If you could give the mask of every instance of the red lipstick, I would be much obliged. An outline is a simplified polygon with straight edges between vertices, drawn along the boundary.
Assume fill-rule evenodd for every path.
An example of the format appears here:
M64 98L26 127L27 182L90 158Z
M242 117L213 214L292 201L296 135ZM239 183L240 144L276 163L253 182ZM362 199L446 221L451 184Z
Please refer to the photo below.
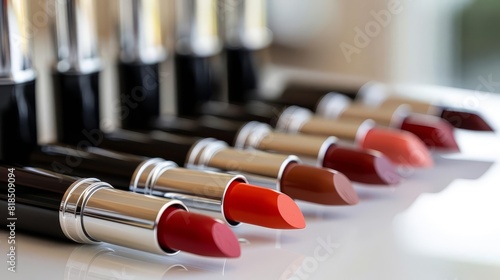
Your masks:
M393 163L401 165L407 165L417 167L427 167L432 166L433 161L429 151L420 139L408 132L382 128L376 128L374 122L370 120L336 120L327 119L314 116L309 110L295 106L290 106L281 114L277 124L277 129L283 131L294 133L301 133L317 135L331 135L336 136L342 139L353 141L362 148L373 149L381 152L387 156ZM386 140L390 138L393 142Z
M388 177L376 172L375 164L381 157L383 162L387 162L392 165L388 159L381 153L375 153L367 149L345 147L335 137L298 134L287 134L274 131L268 124L252 121L245 123L209 116L203 116L196 121L188 119L164 116L155 122L154 128L164 131L206 137L213 137L234 144L235 148L242 149L254 149L271 152L296 155L304 162L315 166L333 168L342 173L351 180L371 184L394 184L395 180L384 180ZM328 151L332 149L349 151L349 156L339 157L329 157L325 159ZM362 160L361 164L357 160ZM396 178L397 173L393 173Z
M269 228L290 229L300 229L305 227L305 221L301 211L293 200L288 196L280 192L263 188L258 188L254 186L238 182L234 182L229 188L225 199L225 214L229 219L241 221L253 224L258 224ZM261 202L257 206L255 201Z
M334 137L298 134L286 134L273 131L270 126L262 123L254 122L250 122L243 126L238 132L234 147L241 148L256 148L261 150L284 153L292 153L297 155L303 160L314 165L334 169L346 175L350 180L370 184L394 184L400 181L400 177L396 171L396 168L384 154L369 149L353 148L340 145L338 139Z
M434 116L419 114L411 114L409 105L395 105L380 107L367 106L359 103L352 103L346 96L335 93L327 93L321 100L317 107L316 114L322 117L341 120L350 119L359 119L361 120L370 119L381 125L409 131L417 136L428 146L450 151L458 151L458 146L455 140L453 128L448 122L440 118Z
M298 220L303 217L300 211L294 202L284 194L267 188L246 184L246 178L240 175L236 175L187 169L178 167L175 163L158 158L148 158L113 152L97 148L88 148L84 150L80 150L53 145L44 145L31 154L29 165L49 169L58 170L72 176L85 177L96 177L103 178L117 188L124 190L166 198L179 200L189 207L191 211L210 215L220 219L233 226L243 222L265 227L290 229L294 226L286 223L292 214ZM245 208L246 215L233 215L242 212L240 203L244 194L252 207ZM277 203L278 197L280 201L284 201L288 198L289 204L286 211L281 211L282 204ZM68 162L80 162L77 166L68 166ZM228 213L233 213L229 218Z
M337 170L341 170L348 178L354 181L369 184L391 185L399 183L402 180L391 160L381 153L375 150L365 149L365 153L358 153L360 149L336 146L331 146L326 152L323 162L323 166Z
M158 223L158 241L161 247L166 250L170 249L180 250L188 252L195 252L199 255L214 257L236 258L240 256L241 250L237 238L230 228L221 222L212 218L203 215L192 213L179 209L174 208L170 208L164 211Z
M411 132L418 137L428 146L448 151L459 152L459 147L454 136L454 129L452 125L443 119L428 115L412 114L404 119L401 125L401 129Z
M181 248L190 253L216 257L239 257L239 245L237 239L227 226L211 218L187 212L187 208L180 201L143 195L115 189L110 185L93 178L76 178L36 168L15 168L7 166L0 166L0 171L2 186L8 187L8 178L16 177L16 209L11 215L17 217L15 221L2 220L3 227L8 223L14 223L16 229L63 239L68 239L79 243L92 244L103 242L158 254L174 255ZM7 210L8 193L6 189L0 193L0 205Z

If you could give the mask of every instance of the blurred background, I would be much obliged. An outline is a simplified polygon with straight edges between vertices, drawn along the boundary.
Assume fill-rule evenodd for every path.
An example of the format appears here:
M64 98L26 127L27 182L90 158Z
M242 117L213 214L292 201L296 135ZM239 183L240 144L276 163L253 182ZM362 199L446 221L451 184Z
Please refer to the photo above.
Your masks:
M492 0L443 0L439 1L425 0L414 1L409 0L268 0L268 24L273 33L273 42L263 55L266 65L274 65L350 75L369 80L373 79L393 83L418 83L442 85L476 90L481 83L480 77L493 81L500 81L500 74L497 66L500 62L500 39L496 31L500 18L500 2ZM51 22L54 16L53 7L59 0L49 1L37 0L31 2L31 23L35 46L34 61L39 74L37 102L47 113L40 116L40 138L42 142L51 141L55 129L45 124L52 123L50 72L55 56L51 33ZM118 104L116 82L116 61L118 52L117 19L118 0L110 1L97 1L97 21L99 29L102 59L104 68L101 76L103 97L102 104L109 104L102 111L104 129L113 128L116 124ZM174 42L174 0L161 1L164 41L166 48L172 53ZM173 85L171 61L171 55L162 70L163 111L173 112ZM228 0L218 3L220 9L224 9L224 5L237 5L239 0ZM488 88L489 92L499 92L500 86Z

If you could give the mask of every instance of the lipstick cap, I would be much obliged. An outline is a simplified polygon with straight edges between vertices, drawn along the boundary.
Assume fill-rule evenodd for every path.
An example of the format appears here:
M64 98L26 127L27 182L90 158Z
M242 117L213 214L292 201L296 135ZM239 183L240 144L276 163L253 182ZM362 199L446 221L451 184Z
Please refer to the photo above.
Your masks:
M176 49L177 53L187 55L193 55L201 57L207 57L212 56L220 52L221 48L221 44L218 32L217 13L217 0L178 0L175 2L176 6Z
M57 56L58 61L56 65L57 71L61 73L76 74L86 74L95 72L99 70L101 66L98 49L97 18L96 19L94 0L68 0L64 1L57 1L54 26L56 36Z
M36 74L33 67L31 59L32 55L32 39L33 34L30 33L28 17L29 11L27 1L6 0L1 2L0 7L0 85L7 84L22 83L34 80Z
M266 0L243 0L241 1L225 0L223 1L224 20L225 44L231 48L243 48L253 50L258 50L266 47L272 42L272 33L267 27L267 15Z
M121 45L120 61L126 63L135 63L150 64L162 62L166 56L166 52L163 46L161 30L160 9L160 2L157 0L120 0L119 6L120 45Z

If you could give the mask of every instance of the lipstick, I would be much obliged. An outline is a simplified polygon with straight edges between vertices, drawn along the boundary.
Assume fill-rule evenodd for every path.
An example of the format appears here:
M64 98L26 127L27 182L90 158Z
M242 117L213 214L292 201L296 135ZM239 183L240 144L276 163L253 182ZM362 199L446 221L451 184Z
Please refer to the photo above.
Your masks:
M370 120L332 120L314 116L312 112L304 108L294 106L290 106L284 110L280 116L276 126L277 130L284 131L290 133L300 133L318 135L333 135L337 137L351 141L363 148L373 149L382 152L396 164L407 166L420 167L429 167L433 165L433 161L429 151L423 142L413 134L405 131L401 131L393 129L376 127L374 121Z
M183 165L187 168L214 171L224 171L244 175L253 184L266 187L289 194L290 185L294 184L292 175L296 172L306 169L310 171L305 178L306 182L300 186L301 192L290 196L294 199L303 200L315 203L322 203L327 196L328 205L349 205L357 203L357 197L349 180L342 174L334 170L315 168L300 164L300 160L296 156L275 154L260 151L240 150L230 148L227 143L211 138L198 138L181 136L159 131L154 131L147 134L123 130L118 130L105 134L102 138L98 147L142 156L166 158L173 161L179 165ZM317 174L330 178L328 184L319 185ZM284 171L293 163L297 163L295 168L288 172ZM342 193L354 193L346 197Z
M458 151L459 149L455 139L453 126L443 119L430 115L416 114L412 114L409 106L405 104L394 105L389 105L379 108L358 103L352 103L346 96L335 93L327 93L321 100L316 109L316 115L330 119L372 119L378 124L404 130L411 132L421 139L427 146L449 151Z
M199 111L199 106L210 99L217 90L214 65L213 61L220 52L222 45L219 36L217 20L217 10L218 6L216 0L176 0L176 34L175 57L177 114L183 116L191 116L195 114Z
M57 61L53 75L53 83L58 133L57 137L63 142L77 144L81 137L82 130L89 131L98 126L100 120L98 90L101 65L98 50L96 22L94 1L65 0L57 3L55 13L55 30L57 50Z
M2 219L3 226L12 226L20 230L61 239L67 239L79 243L92 244L103 242L158 254L171 255L181 250L196 254L217 257L239 257L240 248L236 237L232 231L221 222L205 216L187 212L187 208L179 201L158 198L114 189L111 185L92 178L78 178L29 167L20 168L8 166L0 166L1 181L4 188L0 195L0 203L6 218ZM8 210L8 200L11 204L12 197L7 193L15 193L15 210ZM8 178L15 178L15 189L12 185Z
M166 51L162 44L160 12L160 4L158 0L125 0L119 2L120 52L118 69L120 98L122 111L121 120L122 128L140 128L143 123L149 122L160 114L160 98L159 69L161 64L166 58Z
M7 161L17 160L21 161L25 159L31 150L37 146L37 139L35 95L35 84L36 74L31 60L32 54L32 34L30 34L28 18L29 11L27 2L22 2L10 0L1 1L0 8L0 120L0 159Z
M492 127L490 126L478 112L469 111L464 109L454 108L437 104L433 104L429 102L413 99L389 93L388 87L380 83L371 82L373 83L368 83L360 89L357 99L362 103L382 107L405 104L411 107L412 111L416 113L426 114L436 116L448 121L452 125L457 128L479 131L493 131Z
M455 108L409 98L389 93L389 89L387 85L379 82L355 82L345 83L345 77L336 77L330 75L328 83L317 81L303 81L291 79L278 99L274 101L281 104L296 105L315 111L317 106L328 93L339 93L345 95L351 99L369 106L380 107L388 106L391 107L404 104L409 105L413 113L426 114L438 117L447 121L454 127L470 130L483 131L494 131L491 127L478 112L468 111L464 109Z
M164 116L155 123L154 128L159 130L186 135L204 137L212 137L233 144L235 148L244 150L251 149L297 155L303 162L320 167L332 168L342 173L352 180L369 184L394 184L400 181L400 177L389 159L382 154L373 150L364 150L338 145L338 139L334 137L297 134L286 134L274 131L269 125L255 121L244 123L222 119L210 116L203 116L196 121L192 120L173 117Z
M79 150L72 148L53 145L46 145L31 154L29 165L56 171L72 176L85 177L99 177L119 189L178 200L188 206L190 210L202 214L206 214L222 220L231 226L235 226L242 222L273 228L281 228L286 229L301 228L305 226L304 218L297 205L286 195L273 190L248 184L244 176L180 168L173 162L157 158L147 158L90 147L84 150Z

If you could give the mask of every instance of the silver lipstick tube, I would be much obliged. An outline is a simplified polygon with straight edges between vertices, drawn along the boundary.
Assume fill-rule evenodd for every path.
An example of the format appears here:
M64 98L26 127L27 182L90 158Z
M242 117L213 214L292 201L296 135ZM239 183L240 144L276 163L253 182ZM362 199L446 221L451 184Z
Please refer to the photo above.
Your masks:
M410 106L404 104L395 104L378 109L373 106L369 106L359 103L352 103L349 98L341 94L332 92L327 94L322 98L317 107L316 114L322 117L330 119L373 119L378 125L400 128L404 120L411 113Z
M365 120L357 120L341 121L323 118L315 116L310 110L296 106L289 106L281 113L275 129L288 133L300 133L318 135L333 135L341 139L351 140L357 143L362 142L369 130L375 126L375 122L371 119Z
M222 18L224 21L224 37L225 43L228 47L237 48L244 48L252 50L259 50L268 46L272 40L272 33L267 26L267 15L266 0L221 0L220 2L223 8L224 15Z
M190 209L198 213L205 214L221 219L231 226L236 226L240 224L238 221L233 221L226 218L224 208L224 200L228 187L234 182L248 183L246 179L243 175L235 175L211 172L207 171L203 172L178 167L174 162L168 161L158 158L152 158L139 165L134 173L131 183L131 191L135 192L164 197L181 201Z
M177 253L177 250L163 250L158 242L157 231L157 226L164 211L171 206L188 210L181 201L170 200L123 191L116 190L110 185L93 178L79 179L69 187L62 200L59 211L59 218L61 227L65 235L73 241L81 243L90 243L105 242L154 253L171 255Z
M161 32L160 5L159 0L119 0L119 11L120 43L121 50L120 55L120 60L125 63L141 63L148 64L159 63L165 60L166 56L166 51L163 45Z
M327 137L296 134L287 134L275 132L270 125L263 123L253 121L244 125L239 132L234 147L241 149L256 149L265 151L276 152L284 154L296 154L303 162L320 167L323 166L324 157L328 148L337 142L337 138L332 136Z
M243 174L251 183L270 188L275 190L280 191L280 184L284 170L292 162L301 162L297 156L289 155L273 154L255 150L240 150L231 148L225 142L211 138L206 138L199 141L192 147L187 159L186 168L220 171L224 171L235 174Z
M94 0L56 0L55 32L56 34L57 58L58 60L56 66L57 71L61 73L74 74L84 74L93 73L99 71L101 67L98 46L98 38L95 11L95 4Z
M32 62L32 35L29 28L30 26L28 19L29 10L27 1L6 0L1 2L0 7L0 85L18 84L35 80L36 74Z
M218 54L221 50L222 46L218 31L217 12L218 6L217 0L176 0L176 51L181 54L188 55L194 55L200 57L209 57Z

